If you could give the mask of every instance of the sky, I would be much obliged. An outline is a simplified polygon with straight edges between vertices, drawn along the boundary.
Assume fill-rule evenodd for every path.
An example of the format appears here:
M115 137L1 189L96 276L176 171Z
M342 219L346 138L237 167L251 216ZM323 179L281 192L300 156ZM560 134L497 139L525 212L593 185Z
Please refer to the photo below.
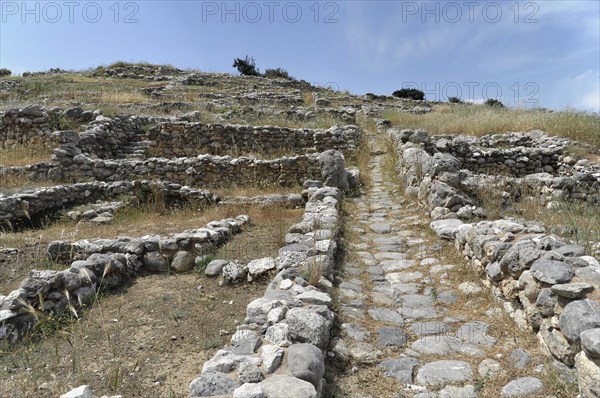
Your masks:
M493 97L512 107L541 107L559 110L570 108L600 112L600 2L592 0L422 1L347 1L196 1L84 1L74 0L42 1L0 1L0 65L18 74L57 67L79 70L119 61L160 63L210 72L238 73L232 66L234 58L248 55L254 58L259 69L282 67L296 78L357 94L387 94L404 87L422 89L427 99L443 101L452 96L476 103Z

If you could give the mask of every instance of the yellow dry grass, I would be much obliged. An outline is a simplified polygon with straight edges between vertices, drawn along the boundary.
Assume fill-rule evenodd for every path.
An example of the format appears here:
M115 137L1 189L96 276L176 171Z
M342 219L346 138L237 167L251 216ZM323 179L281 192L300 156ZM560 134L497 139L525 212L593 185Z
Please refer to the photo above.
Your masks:
M140 103L144 103L149 101L148 97L142 94L134 92L122 91L110 90L108 91L103 91L101 94L100 102L108 104L119 104Z
M555 135L573 139L589 144L597 153L600 147L600 115L568 109L563 111L551 112L539 109L525 109L499 108L482 105L444 105L434 106L431 113L420 115L394 111L384 111L382 115L398 127L411 129L422 128L433 134L462 134L478 136L490 134L509 132L539 130L543 131L550 135Z

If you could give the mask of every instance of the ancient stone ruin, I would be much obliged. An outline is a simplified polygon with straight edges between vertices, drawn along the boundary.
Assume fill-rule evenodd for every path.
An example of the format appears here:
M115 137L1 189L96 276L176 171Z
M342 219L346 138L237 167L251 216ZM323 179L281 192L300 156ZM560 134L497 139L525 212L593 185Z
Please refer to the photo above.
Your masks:
M89 107L53 108L30 104L0 113L0 150L5 151L29 145L52 149L47 160L22 165L0 165L0 180L17 179L23 186L0 189L0 229L6 234L45 226L40 220L64 217L97 225L110 223L123 209L157 199L172 207L191 205L196 211L239 204L256 207L271 203L304 209L300 221L290 226L277 256L262 256L246 262L212 259L202 274L221 280L222 289L267 279L265 292L248 303L245 315L224 347L217 347L186 388L190 397L279 398L362 397L375 395L423 398L495 396L507 397L552 397L547 374L576 383L580 398L600 397L600 241L576 242L544 221L511 216L521 202L533 201L550 210L564 203L600 206L600 162L574 158L567 150L571 140L537 131L497 134L477 137L404 129L382 118L383 111L429 114L436 104L369 94L361 97L315 88L305 82L244 78L143 66L94 69L89 76L105 79L135 79L155 83L145 93L160 102L138 105L144 112L109 115ZM147 274L187 273L206 259L205 254L246 231L252 218L241 214L168 235L108 236L94 240L54 240L47 245L45 256L63 269L32 270L15 291L0 291L0 340L9 347L29 335L44 316L67 312L82 313L105 293ZM220 197L213 190L229 187L287 187L290 193ZM229 122L246 118L279 120L300 125L322 118L343 121L323 128ZM178 89L211 87L196 95L204 107L200 110L174 96ZM509 328L538 339L536 355L501 323L503 315L511 319ZM91 397L105 393L84 385L64 392L63 398ZM152 110L176 106L184 110L172 116ZM231 91L212 90L231 83ZM215 119L204 119L212 108ZM67 119L71 129L60 129ZM368 378L367 386L355 381Z

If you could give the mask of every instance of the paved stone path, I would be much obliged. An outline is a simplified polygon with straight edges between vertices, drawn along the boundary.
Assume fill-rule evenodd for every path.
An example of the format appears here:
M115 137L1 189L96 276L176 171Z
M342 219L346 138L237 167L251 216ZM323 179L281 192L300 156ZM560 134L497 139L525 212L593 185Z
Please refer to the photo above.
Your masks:
M367 382L362 385L339 383L346 397L398 397L437 398L491 396L501 397L536 396L545 397L540 375L544 359L521 349L512 334L493 329L498 320L503 316L501 306L483 295L490 294L475 281L461 283L447 276L458 264L443 263L441 250L455 250L443 245L428 233L428 218L412 203L391 191L398 187L384 179L382 168L383 156L374 151L371 161L372 187L366 196L353 200L356 211L350 222L349 250L338 289L340 329L333 351L336 356L348 360L356 374L369 367L376 367L390 380ZM491 395L481 395L485 389L496 389ZM396 391L386 391L381 389L392 388ZM488 382L496 377L496 384Z

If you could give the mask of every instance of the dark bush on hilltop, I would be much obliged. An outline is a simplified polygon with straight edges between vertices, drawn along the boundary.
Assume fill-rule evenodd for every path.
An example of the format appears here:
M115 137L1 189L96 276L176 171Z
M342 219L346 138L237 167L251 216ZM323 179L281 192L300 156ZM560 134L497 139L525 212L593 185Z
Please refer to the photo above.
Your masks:
M281 68L276 68L278 69L266 69L264 75L264 77L273 79L278 78L282 78L290 80L294 80L294 77L290 76L288 72L285 70Z
M256 67L255 60L251 57L247 56L243 59L239 58L234 59L233 67L235 67L242 76L261 76L260 72Z
M460 104L464 102L459 98L457 97L449 97L448 100L449 103Z
M10 76L12 73L9 69L5 68L0 68L0 77L6 76Z
M394 91L392 94L394 97L406 99L421 100L425 99L425 95L423 91L417 89L411 88L402 88L402 89Z
M505 107L500 100L499 100L491 98L485 101L485 105L492 107L504 108Z

